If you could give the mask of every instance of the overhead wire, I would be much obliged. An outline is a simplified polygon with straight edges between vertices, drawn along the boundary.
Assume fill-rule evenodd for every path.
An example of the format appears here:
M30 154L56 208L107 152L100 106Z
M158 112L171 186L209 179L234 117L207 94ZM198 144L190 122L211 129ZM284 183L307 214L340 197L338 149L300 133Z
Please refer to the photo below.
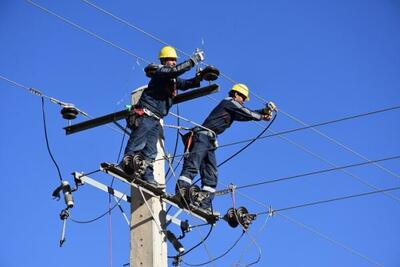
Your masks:
M123 19L100 7L87 0L81 0L90 5L100 11L106 14L136 30L142 33L163 44L168 45L168 43L136 26ZM283 114L293 120L302 124L308 128L310 128L317 133L338 145L342 147L356 155L364 159L368 159L368 158L350 148L331 137L315 129L309 125L297 118L280 109ZM399 175L376 163L377 164L373 164L388 173L400 179L400 175ZM264 98L253 92L249 93L254 96L258 99L263 103L268 102ZM237 82L225 74L221 73L220 75L232 83L236 83ZM174 48L185 55L189 55L188 54L176 47Z
M203 266L209 264L218 260L222 258L228 254L239 242L241 240L245 233L246 232L242 231L241 235L237 238L235 242L224 252L220 255L209 260L201 263L190 263L186 261L183 261L183 263L189 266Z
M285 219L293 224L295 224L311 232L312 233L317 235L326 241L327 241L349 252L354 255L364 259L371 263L373 263L378 266L383 266L383 265L373 260L369 257L346 245L339 241L332 238L318 230L305 224L286 215L281 214L280 212L276 212L272 214L272 211L270 215L270 216L275 215L273 216L277 215ZM255 203L266 208L267 210L271 211L272 207L240 191L237 191L237 194L242 196Z
M310 125L311 126L297 128L286 130L280 131L278 132L269 130L270 133L266 135L263 135L257 138L253 138L236 141L225 144L219 145L219 149L220 148L236 145L253 141L257 139L258 140L268 138L280 136L308 129L312 127L317 127L325 125L332 124L347 120L350 120L362 117L373 115L379 113L387 112L390 111L400 109L400 105L396 106L394 106L390 107L359 114L351 115L347 117L340 118L322 122ZM177 156L175 157L182 157L182 156L190 154L190 152L187 153L175 155ZM261 125L260 125L259 126L263 128L265 127Z
M26 0L30 3L31 3L47 12L61 19L66 22L70 22L70 21L51 11L46 9L29 0ZM76 24L71 22L70 24L83 30L83 31L88 33L92 35L91 32ZM260 99L264 104L266 101L266 100L254 93L251 94L257 97L256 98ZM224 77L233 82L234 82L234 80L225 75ZM97 38L104 41L103 38ZM106 41L107 43L112 44L112 41L111 43ZM133 55L137 57L135 54ZM94 35L95 37L97 36L95 35ZM124 50L126 50L125 48Z
M341 147L355 155L365 160L369 160L369 158L358 152L346 145L329 136L321 131L312 127L301 120L291 115L286 112L281 110L282 113L293 120L305 126L306 127L308 127L313 131L337 145ZM399 178L400 178L400 175L388 169L377 163L373 164L378 168L394 177Z
M25 1L34 6L49 14L50 14L58 18L64 22L96 38L97 39L102 41L125 53L138 59L144 62L149 64L150 62L126 49L119 46L114 43L87 29L81 26L62 16L44 7L33 1L29 0L25 0Z
M400 155L396 155L396 156L389 157L373 160L346 165L342 166L314 171L285 177L274 179L267 180L259 182L243 185L236 186L236 190L252 187L268 184L273 183L290 180L313 175L325 173L334 171L339 170L361 166L373 164L377 162L380 162L393 160L400 159Z
M344 200L361 197L372 195L384 192L395 191L400 190L400 186L396 187L394 187L377 190L373 191L356 194L349 195L323 200L312 202L296 205L286 207L277 209L273 209L273 212L278 212L296 209L306 207L312 206L329 203ZM256 214L258 215L265 214L268 212L260 212Z

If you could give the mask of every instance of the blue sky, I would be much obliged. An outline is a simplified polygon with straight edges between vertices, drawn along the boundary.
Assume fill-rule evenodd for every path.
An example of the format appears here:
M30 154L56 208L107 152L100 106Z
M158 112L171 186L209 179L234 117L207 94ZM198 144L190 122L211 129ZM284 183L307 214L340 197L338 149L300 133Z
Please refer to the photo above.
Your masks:
M399 105L400 95L400 2L395 0L337 1L208 1L98 1L94 3L145 31L189 54L199 47L205 51L206 63L217 66L225 76L219 78L220 92L211 96L217 101L225 97L233 81L246 83L251 91L262 99L274 101L281 110L271 129L275 133L303 126L300 122L311 124ZM163 44L99 11L82 1L56 1L36 0L38 4L105 39L100 40L25 1L2 0L0 6L0 75L25 86L37 88L46 95L71 103L95 117L123 109L129 103L131 90L149 82L143 71L148 62L157 62L158 51ZM57 172L47 152L44 136L40 98L0 78L2 136L1 140L2 188L0 199L1 217L0 266L121 266L129 261L129 229L120 211L113 210L111 218L107 216L91 224L78 224L68 221L66 242L63 248L57 247L62 225L59 215L64 203L52 200L51 193L59 184ZM385 193L284 211L270 218L261 214L231 253L209 266L245 266L258 258L258 250L249 239L255 239L262 252L258 266L400 266L400 191ZM219 190L231 183L242 185L360 162L394 156L400 154L399 129L399 110L395 110L320 127L325 137L311 129L260 140L219 169ZM239 190L236 197L236 204L256 213L266 211L269 206L278 209L300 204L399 186L400 172L398 160L379 163L388 171L369 165L292 180ZM45 107L50 146L64 178L72 182L71 171L95 171L103 161L116 162L123 135L105 126L66 137L63 130L67 123L60 115L60 107L46 100ZM240 228L231 228L223 221L219 221L205 244L183 259L192 264L208 261L207 249L214 258L226 251L240 235ZM108 210L109 202L105 193L87 185L76 191L72 219L89 221ZM266 125L249 122L235 124L218 139L223 144L255 137ZM181 115L201 123L217 103L208 97L179 105ZM186 248L193 247L209 229L204 227L190 233L183 241ZM215 198L216 207L222 214L233 205L229 195ZM219 163L240 148L244 144L218 149L217 156ZM167 150L173 152L176 132L165 128ZM96 172L92 177L106 184L111 184L110 176ZM254 94L247 107L255 109L264 105ZM124 184L116 183L115 187L124 192L129 190ZM176 124L176 119L168 116L165 123ZM173 183L169 183L167 191L173 191ZM129 213L129 205L123 204L124 210ZM191 72L183 76L189 78L195 73ZM188 57L179 52L181 60ZM176 254L171 246L169 255ZM191 224L200 223L192 218Z

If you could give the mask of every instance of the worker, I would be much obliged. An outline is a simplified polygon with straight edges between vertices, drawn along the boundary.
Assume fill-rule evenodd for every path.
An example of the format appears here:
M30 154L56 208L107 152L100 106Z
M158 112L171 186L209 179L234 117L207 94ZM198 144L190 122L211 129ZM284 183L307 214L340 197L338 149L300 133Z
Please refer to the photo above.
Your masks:
M199 63L204 60L204 52L198 50L187 60L177 65L177 54L175 49L170 46L165 46L160 50L159 57L161 65L150 64L145 70L147 75L151 77L148 87L144 90L138 102L134 107L128 124L131 129L131 133L125 150L124 157L120 165L125 172L135 178L139 178L158 188L164 187L154 180L153 169L153 165L157 152L156 144L162 130L160 123L160 119L167 115L172 105L172 101L176 94L176 90L186 90L192 88L199 87L202 78L198 75L191 79L182 79L178 77L191 69Z
M249 90L246 85L239 83L232 87L227 98L223 99L212 111L200 127L194 127L190 133L192 140L184 140L186 146L191 143L189 148L185 146L185 151L189 152L184 159L183 168L176 184L176 198L180 199L182 203L187 205L189 201L196 206L205 210L211 210L211 205L217 185L217 165L215 155L217 137L230 127L233 121L251 121L270 120L272 117L272 109L264 108L260 110L253 111L243 106L244 101L249 100ZM188 196L189 189L192 185L193 179L200 171L201 181L201 190L194 196Z

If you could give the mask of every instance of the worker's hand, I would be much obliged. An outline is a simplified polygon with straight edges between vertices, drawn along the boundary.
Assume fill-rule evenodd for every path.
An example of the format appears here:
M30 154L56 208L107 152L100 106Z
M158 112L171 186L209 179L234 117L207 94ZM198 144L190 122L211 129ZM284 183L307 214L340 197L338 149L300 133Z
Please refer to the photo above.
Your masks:
M273 116L272 112L268 112L270 113L264 114L262 116L262 120L268 121L271 120L272 116Z
M201 62L204 61L205 58L204 53L202 50L196 49L196 51L194 53L190 58L194 64L195 65L196 65Z

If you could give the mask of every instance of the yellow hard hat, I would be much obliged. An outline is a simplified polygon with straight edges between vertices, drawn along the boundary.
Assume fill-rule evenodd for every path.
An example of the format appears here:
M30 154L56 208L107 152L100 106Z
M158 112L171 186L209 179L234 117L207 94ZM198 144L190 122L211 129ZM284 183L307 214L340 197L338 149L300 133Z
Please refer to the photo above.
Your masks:
M232 87L230 91L234 91L239 93L245 96L246 98L246 100L250 100L249 94L249 90L247 86L245 84L239 83L237 84L236 84Z
M164 46L160 51L159 55L159 59L166 58L178 58L177 55L176 50L171 46Z

